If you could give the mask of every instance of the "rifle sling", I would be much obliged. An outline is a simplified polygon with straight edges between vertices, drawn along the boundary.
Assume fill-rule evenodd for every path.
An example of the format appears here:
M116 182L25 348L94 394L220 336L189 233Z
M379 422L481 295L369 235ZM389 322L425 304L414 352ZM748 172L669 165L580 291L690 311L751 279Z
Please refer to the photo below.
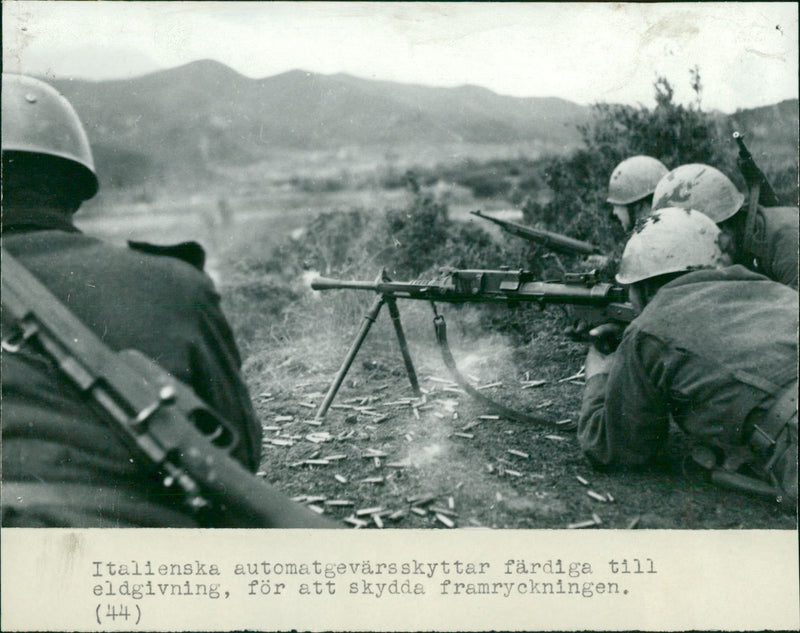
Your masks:
M447 340L446 323L444 317L437 312L433 303L435 316L433 321L436 339L442 355L443 361L453 376L456 382L467 394L490 410L502 417L521 422L557 428L562 431L574 431L577 426L573 424L559 424L551 420L531 415L527 413L510 408L491 399L472 386L458 369Z
M748 256L755 258L761 258L765 256L766 252L766 244L763 234L758 235L757 222L759 198L761 188L759 183L755 183L750 187L748 208L746 220L744 243L744 248Z

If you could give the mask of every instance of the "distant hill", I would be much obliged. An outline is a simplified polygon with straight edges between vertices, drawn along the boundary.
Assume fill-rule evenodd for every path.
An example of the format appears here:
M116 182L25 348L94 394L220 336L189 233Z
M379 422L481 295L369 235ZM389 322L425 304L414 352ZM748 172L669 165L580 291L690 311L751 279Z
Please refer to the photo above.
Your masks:
M773 105L745 110L739 110L730 116L733 126L745 134L745 140L750 146L751 140L756 148L761 148L766 155L776 152L780 154L789 153L796 155L798 145L799 105L797 99L783 101ZM751 151L755 153L755 149L750 147Z
M475 86L440 88L361 79L344 74L324 75L297 70L261 79L250 79L215 61L201 61L131 79L102 81L64 80L51 81L73 104L86 125L101 170L107 162L124 166L114 177L115 184L125 184L118 179L137 179L142 170L194 170L208 161L247 164L281 149L336 149L342 147L370 145L386 146L453 143L498 144L537 140L549 146L573 147L579 139L575 124L587 120L589 109L562 99L505 97Z
M559 98L519 98L503 96L477 86L445 88L360 79L346 74L324 75L296 70L261 79L250 79L217 62L206 60L130 79L101 81L71 80L50 81L72 102L86 125L103 183L123 186L160 176L167 177L182 172L195 175L211 164L249 164L286 149L313 150L360 146L397 147L467 143L492 145L537 142L544 147L566 150L576 146L580 140L576 125L588 121L591 109ZM734 114L737 125L742 125L753 140L784 136L791 130L796 142L798 101L794 100Z

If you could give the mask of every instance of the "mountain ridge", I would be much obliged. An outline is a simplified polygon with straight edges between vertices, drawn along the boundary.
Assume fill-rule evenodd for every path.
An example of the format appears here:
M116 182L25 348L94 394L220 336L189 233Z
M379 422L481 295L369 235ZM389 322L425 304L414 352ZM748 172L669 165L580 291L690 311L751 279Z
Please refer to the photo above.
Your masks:
M484 87L466 84L450 88L360 78L346 73L323 74L297 69L254 80L215 60L198 60L181 66L156 71L128 79L93 80L47 79L74 104L86 127L100 170L109 160L126 180L135 180L157 171L165 175L181 171L189 175L212 163L247 165L272 157L284 150L327 150L371 146L392 148L460 145L534 145L548 151L566 151L581 144L577 126L590 120L591 108L556 97L515 97L500 95ZM761 132L774 135L774 126L791 123L791 101L764 108L761 114L749 109L729 116L748 126L768 125Z
M129 79L92 81L84 80L50 80L75 106L88 128L93 141L104 142L104 135L122 124L130 116L158 116L151 137L162 137L159 127L180 128L179 116L185 116L195 124L207 122L215 115L228 120L228 126L234 128L258 127L261 139L278 146L302 148L389 142L445 142L462 139L469 142L492 143L514 140L549 139L558 142L576 142L578 137L571 127L574 120L588 117L588 108L562 100L506 97L476 86L446 88L363 79L344 73L325 75L298 69L259 79L250 79L223 64L210 60L202 60ZM481 101L482 108L469 102L469 98Z

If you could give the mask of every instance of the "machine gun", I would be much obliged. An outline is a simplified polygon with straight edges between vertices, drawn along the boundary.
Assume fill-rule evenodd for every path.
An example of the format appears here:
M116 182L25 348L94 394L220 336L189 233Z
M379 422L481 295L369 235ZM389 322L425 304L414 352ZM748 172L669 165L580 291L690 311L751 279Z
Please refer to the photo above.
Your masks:
M533 303L543 307L547 305L570 306L571 326L575 332L587 332L594 326L610 322L625 326L636 317L636 311L627 301L627 294L624 288L599 281L595 272L567 274L561 282L538 281L531 272L520 270L479 270L459 269L444 271L439 278L429 281L399 282L390 280L384 272L374 281L344 281L319 277L311 281L311 288L320 291L346 289L365 290L377 293L378 297L366 315L361 327L317 414L317 418L324 417L372 324L376 319L384 303L388 304L409 378L415 394L419 396L419 387L400 321L396 300L403 299L430 301L434 307L436 334L445 362L462 388L507 417L528 421L543 422L519 414L479 396L460 375L447 345L444 318L436 311L435 302L459 304L470 303L489 303L510 304Z
M534 228L488 216L482 214L480 210L476 210L469 213L497 225L505 231L529 241L541 244L553 251L563 254L573 255L578 254L587 255L602 254L601 250L596 246L590 243L566 236L559 233Z
M221 513L229 518L234 527L269 527L288 528L339 527L334 523L291 501L258 479L231 456L239 441L235 430L186 386L137 350L112 351L24 267L3 249L2 260L3 353L13 355L28 345L50 358L81 396L107 419L133 453L152 466L152 474L159 477L166 489L165 494L182 500L198 518L211 517Z

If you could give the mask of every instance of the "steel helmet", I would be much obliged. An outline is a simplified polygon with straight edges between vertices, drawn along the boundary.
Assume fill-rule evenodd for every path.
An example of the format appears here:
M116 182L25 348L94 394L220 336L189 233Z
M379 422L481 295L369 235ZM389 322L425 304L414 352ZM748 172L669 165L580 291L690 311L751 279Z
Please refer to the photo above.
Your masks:
M74 167L78 191L84 200L93 197L98 189L98 182L88 138L79 118L71 104L52 86L31 77L4 73L2 77L2 152L21 152L51 156L66 160Z
M653 193L658 182L668 171L667 167L658 160L652 157L643 155L637 155L624 160L614 169L610 178L607 202L616 205L628 205Z
M741 207L744 201L744 195L740 193L730 179L717 169L709 165L694 163L680 166L668 173L656 186L652 206L653 210L669 207L676 207L699 210L718 224L734 215Z
M725 261L718 240L720 229L709 217L695 210L670 207L653 212L637 225L624 250L616 278L619 283L628 285L650 278L669 273L721 267Z

